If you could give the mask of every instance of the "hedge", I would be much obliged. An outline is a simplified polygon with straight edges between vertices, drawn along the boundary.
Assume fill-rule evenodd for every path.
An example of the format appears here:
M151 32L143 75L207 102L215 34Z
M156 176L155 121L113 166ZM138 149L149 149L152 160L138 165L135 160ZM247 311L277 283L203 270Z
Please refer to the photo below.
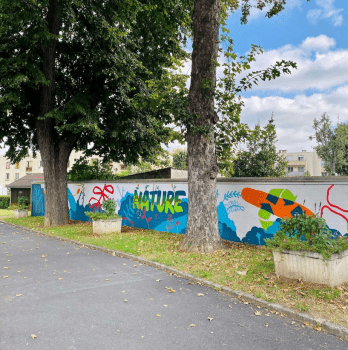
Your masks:
M10 196L4 195L0 195L0 209L7 209L10 205Z

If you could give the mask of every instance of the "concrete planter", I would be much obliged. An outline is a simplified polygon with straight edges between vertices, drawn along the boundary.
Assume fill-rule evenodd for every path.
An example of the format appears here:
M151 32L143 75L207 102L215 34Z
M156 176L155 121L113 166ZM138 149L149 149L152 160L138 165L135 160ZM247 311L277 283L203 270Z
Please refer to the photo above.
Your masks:
M340 285L348 281L348 250L344 251L340 257L338 254L333 254L330 259L323 261L323 258L321 254L313 252L290 251L285 250L281 252L273 251L275 266L275 272L281 276L293 279L300 279L310 282L328 285L332 287Z
M122 218L115 218L117 219L99 220L93 220L93 233L98 234L121 233Z
M13 215L15 219L23 218L28 217L28 209L14 209L13 211Z

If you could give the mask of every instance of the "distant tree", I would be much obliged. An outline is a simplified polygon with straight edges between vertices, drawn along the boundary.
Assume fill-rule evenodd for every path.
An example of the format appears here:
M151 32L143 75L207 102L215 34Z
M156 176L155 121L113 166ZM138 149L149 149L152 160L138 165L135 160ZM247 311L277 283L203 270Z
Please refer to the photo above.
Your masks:
M248 141L247 150L243 150L239 151L236 158L233 162L233 167L234 173L229 175L236 177L280 177L285 175L287 163L283 156L277 153L275 145L276 141L276 133L273 115L267 124L262 130L259 124L255 128L251 133Z
M306 173L305 171L303 176L308 177L312 176L311 175L309 171L307 169Z
M79 159L72 167L72 169L68 172L67 177L68 181L76 181L99 180L111 180L117 178L116 174L113 172L109 162L103 162L97 159L90 161L83 159Z
M187 169L187 150L182 148L177 148L172 152L173 162L173 166L174 168L183 169Z
M329 115L325 113L318 119L314 119L313 126L315 134L309 137L310 140L316 139L317 144L316 151L317 153L325 163L325 169L329 175L335 175L336 173L340 175L348 175L348 125L340 122L336 127L332 127L332 122Z

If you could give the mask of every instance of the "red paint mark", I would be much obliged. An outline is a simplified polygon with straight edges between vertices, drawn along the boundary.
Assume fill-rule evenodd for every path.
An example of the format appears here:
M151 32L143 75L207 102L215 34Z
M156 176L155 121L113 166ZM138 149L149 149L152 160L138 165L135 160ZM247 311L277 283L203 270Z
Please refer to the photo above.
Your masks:
M323 215L323 210L326 209L327 209L333 213L343 218L347 223L347 231L348 229L348 218L346 217L342 214L330 208L329 206L325 205L321 208L320 216L322 217ZM330 202L329 197L330 191L334 185L334 184L330 186L327 191L327 203L332 207L342 211L346 213L348 213L348 210L346 210L338 206L334 205Z
M126 217L122 217L122 220L128 220L132 225L132 227L134 227L134 223L129 219Z
M93 208L93 212L94 212L99 208L101 212L102 210L102 205L101 201L104 201L110 198L108 196L105 192L112 194L114 193L114 189L112 185L108 185L104 184L104 186L102 190L99 186L95 186L93 189L93 193L96 195L100 195L99 199L92 197L90 198L88 204L91 209ZM96 202L92 204L90 202L93 200L97 201Z

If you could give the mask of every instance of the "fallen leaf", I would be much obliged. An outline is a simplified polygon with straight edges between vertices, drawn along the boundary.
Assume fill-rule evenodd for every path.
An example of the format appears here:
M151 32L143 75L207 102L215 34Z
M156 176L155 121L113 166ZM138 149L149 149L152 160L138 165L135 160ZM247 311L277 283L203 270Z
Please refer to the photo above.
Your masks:
M110 281L110 279L105 279L105 281Z
M40 256L43 258L48 257L46 256L48 255L44 254Z
M126 263L123 263L123 265L126 265Z
M156 317L161 317L161 315L160 314L156 314Z
M114 270L114 274L117 274L119 272L115 271Z
M210 316L206 318L210 321L214 320L214 317L210 317Z
M175 293L175 290L171 288L169 288L169 293Z
M116 256L116 253L114 252L110 255L115 256Z
M266 324L263 326L268 327L268 323L264 323Z
M165 307L168 307L168 305L166 304L162 305Z
M3 278L8 278L9 276L10 275L7 275L3 276Z
M204 296L204 294L202 293L197 293L197 296L202 297L200 296Z
M18 297L22 296L22 294L16 294L16 297Z
M291 323L292 325L296 323L297 322L293 321Z
M246 271L237 271L235 272L239 275L245 276L248 270L244 270Z
M126 299L125 298L124 302L128 303L128 300Z
M38 338L37 337L35 334L31 334L31 338L34 339Z
M190 324L190 327L196 327L196 324Z
M133 265L134 268L138 266L137 265Z
M229 308L233 308L233 306L231 305L229 305Z
M57 278L60 280L61 280L65 279L62 277Z
M157 278L156 282L160 282L162 280L158 279Z
M262 312L260 311L256 311L255 314L257 316L261 316L262 314Z
M4 267L4 269L8 269L8 267Z
M125 293L125 291L122 291L122 293Z

